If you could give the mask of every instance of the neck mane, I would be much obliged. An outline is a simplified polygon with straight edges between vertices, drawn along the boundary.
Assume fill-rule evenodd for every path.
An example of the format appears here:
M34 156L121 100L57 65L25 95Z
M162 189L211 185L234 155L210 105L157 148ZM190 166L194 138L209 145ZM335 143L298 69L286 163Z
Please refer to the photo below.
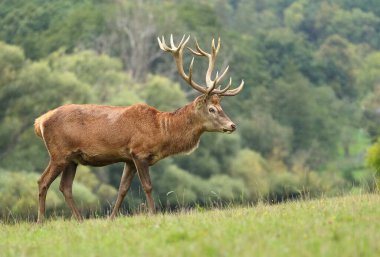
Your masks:
M192 102L187 105L172 112L164 112L160 113L160 122L161 132L165 139L163 145L163 155L166 156L182 153L189 153L196 149L199 143L200 137L204 131L203 127L203 123L200 117L196 112L195 102Z

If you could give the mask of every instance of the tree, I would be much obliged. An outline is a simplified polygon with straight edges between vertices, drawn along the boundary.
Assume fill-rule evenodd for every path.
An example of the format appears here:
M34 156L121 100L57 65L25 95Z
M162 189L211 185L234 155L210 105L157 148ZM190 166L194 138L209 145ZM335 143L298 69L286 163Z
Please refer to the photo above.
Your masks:
M80 81L87 84L91 89L95 96L93 100L94 103L111 103L114 97L118 97L121 93L125 95L127 90L131 98L135 101L139 99L135 92L137 88L136 84L130 76L126 73L123 70L122 64L119 59L110 57L105 54L98 54L90 49L85 51L77 51L71 54L66 54L62 51L58 51L50 55L47 59L51 68L55 71L60 72L67 72L71 73ZM125 104L131 103L130 99L126 98L124 100Z
M0 27L4 28L0 31L0 39L8 43L20 45L24 50L27 57L33 59L37 59L45 57L52 52L64 47L69 51L80 45L91 45L94 35L98 34L102 27L103 21L102 13L99 9L101 5L94 4L95 1L59 1L55 0L51 1L32 0L26 2L2 1L0 4Z
M289 27L295 30L297 30L304 19L304 7L306 3L306 1L302 0L300 1L295 1L288 7L284 10L284 23Z
M145 83L140 86L140 94L143 99L145 99L146 103L162 111L173 111L185 105L187 102L184 92L181 89L178 83L174 83L167 78L157 75L149 75Z
M380 133L380 100L379 102L380 96L380 85L379 83L376 87L375 85L374 91L368 94L363 100L362 105L364 107L363 114L363 124L370 136L372 141L374 141L379 137Z
M96 47L97 51L106 53L112 56L118 56L123 62L124 69L129 72L136 81L143 82L156 61L162 55L162 51L159 51L156 39L160 34L159 29L160 24L167 25L170 29L177 23L175 14L169 10L172 8L166 4L161 4L151 1L144 1L140 0L136 2L121 1L109 7L106 12L108 17L106 21L107 29L95 40L98 42ZM168 13L163 16L159 16L164 10ZM161 32L165 33L164 28Z
M337 35L333 35L325 40L317 53L316 59L320 66L323 67L324 74L324 78L323 82L330 85L334 90L338 98L347 98L352 99L356 97L358 93L358 89L355 83L354 70L357 61L356 59L354 46L350 44L347 40Z
M274 120L271 114L257 111L252 111L250 119L244 119L240 121L240 125L242 138L242 144L244 147L248 147L263 155L265 157L269 157L273 153L274 149L280 149L286 153L284 157L290 153L292 148L292 142L293 132L291 128L280 124L278 121Z
M380 52L376 51L371 53L363 60L363 61L361 65L357 71L357 76L356 85L360 90L361 95L359 96L364 96L368 93L369 93L373 92L376 87L380 84Z
M288 73L299 71L306 75L309 73L310 65L312 59L310 46L300 34L296 34L288 29L276 29L262 35L258 49L262 53L262 57L266 62L266 67L269 72L272 79L276 79L284 76Z
M238 152L236 158L232 162L230 168L230 173L232 177L236 177L241 178L245 185L247 190L245 193L246 197L251 201L255 201L263 199L268 195L269 191L269 186L267 178L268 174L268 165L265 159L259 154L255 152L248 149L243 149Z
M0 90L8 84L15 80L18 73L23 66L25 61L23 50L20 47L8 45L0 41L0 78L1 76L0 85Z
M14 149L24 149L26 152L29 147L33 148L33 144L29 144L21 140L25 133L32 133L32 126L34 119L48 110L63 104L71 102L83 103L89 100L92 96L89 86L81 82L72 74L68 72L59 72L53 71L45 61L32 63L24 67L14 81L1 89L0 93L0 97L3 108L3 113L1 127L1 135L3 139L0 146L1 164L5 166L13 166L13 168L21 167L25 164L24 168L28 167L30 170L34 170L33 159L28 158L20 160L13 164L14 159L7 155L11 154ZM13 154L19 155L22 153L15 151Z
M174 158L174 161L179 167L203 178L209 178L213 175L226 173L231 161L237 153L240 146L240 136L236 134L227 135L223 134L207 133L202 136L198 149L190 155L181 155Z
M258 32L268 31L269 30L280 27L280 13L276 13L272 8L268 8L267 3L263 1L257 1L243 0L239 2L238 7L235 14L236 18L235 19L236 21L234 26L240 33L249 34L255 34ZM277 2L277 6L279 6Z
M337 100L331 89L327 87L322 87L314 88L310 86L310 82L303 77L299 75L295 77L291 77L291 81L287 80L280 80L275 83L273 103L274 103L272 114L274 118L284 125L292 128L293 133L292 144L292 154L301 151L308 151L310 158L308 163L315 167L319 166L335 156L337 152L337 147L340 131L340 127L337 121L339 117L338 110Z

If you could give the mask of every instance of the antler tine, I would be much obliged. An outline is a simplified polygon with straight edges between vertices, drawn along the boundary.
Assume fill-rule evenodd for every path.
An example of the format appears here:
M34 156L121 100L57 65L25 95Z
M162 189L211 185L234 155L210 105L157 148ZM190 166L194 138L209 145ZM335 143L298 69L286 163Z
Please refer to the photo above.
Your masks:
M176 49L177 48L174 44L173 35L172 33L170 36L170 44L172 49Z
M161 41L159 37L157 39L159 43L160 48L164 51L170 51L170 49L166 44L164 37L163 35Z
M157 38L159 45L160 49L164 50L165 51L164 47L159 37L157 37Z
M209 94L213 93L212 92L215 88L217 84L217 79L213 80L215 81L211 81L212 84L211 85L207 90L208 95ZM218 70L216 73L216 78L218 78Z
M217 45L215 48L215 40L213 37L212 42L211 46L213 55L216 56L218 54L221 44L220 38L219 36Z
M199 44L198 43L197 39L195 39L196 48L199 53L201 53L201 55L205 56L209 56L209 54L200 48Z
M215 41L213 37L211 44L211 46L213 54L215 54L215 49L216 51L215 45Z
M229 90L224 93L218 93L218 95L223 96L234 96L241 92L242 88L243 90L244 84L244 80L243 79L240 85L238 85L240 86L232 90Z
M183 43L184 47L190 39L190 35L188 35L188 36Z
M218 54L221 45L221 41L219 37L216 47L215 44L215 39L212 40L211 45L211 53L205 52L199 45L198 41L195 38L195 44L196 50L194 50L189 47L188 48L194 55L199 56L203 56L207 57L209 62L208 67L206 74L206 87L201 86L192 80L192 74L194 62L194 56L192 59L189 67L189 71L188 76L185 72L183 68L183 50L190 38L190 36L186 37L184 34L177 47L173 41L173 36L171 33L170 38L170 47L166 44L164 36L160 39L159 37L157 38L160 48L165 51L170 52L173 54L175 60L179 75L192 87L196 90L200 92L209 96L216 94L222 96L233 96L238 94L243 89L244 85L243 79L241 83L237 88L230 90L229 89L232 83L232 78L230 78L229 82L225 88L222 90L219 84L223 79L229 69L229 66L226 67L223 72L219 75L217 70L215 78L213 81L211 78L215 63L217 54ZM215 88L218 86L217 90Z
M194 60L194 57L193 57L190 64L189 69L189 70L188 80L191 86L192 83L192 72Z
M194 55L199 56L204 56L204 55L196 51L189 47L187 47Z
M158 41L161 49L165 51L170 52L173 54L176 64L179 75L193 88L203 94L206 94L207 92L206 88L203 87L192 80L192 71L194 60L192 60L192 61L189 68L189 75L186 74L183 67L183 49L186 45L190 38L190 34L186 39L186 35L183 36L178 46L175 46L173 38L173 36L171 33L170 38L170 42L171 48L166 45L164 37L160 40L158 37Z
M218 37L218 41L216 49L216 55L218 53L221 46L221 41L220 37Z
M226 67L226 68L220 76L218 78L218 73L215 78L216 84L220 84L219 83L223 78L226 74L229 69L229 66Z
M229 82L225 88L224 89L220 89L221 87L220 85L216 91L215 89L213 93L216 94L221 95L227 91L231 86L232 82L232 78L230 76Z
M160 48L164 51L175 53L181 50L186 43L187 43L190 38L190 34L185 40L186 35L183 35L183 36L178 46L175 46L173 38L173 36L171 33L170 39L170 43L171 47L170 47L166 44L164 36L163 35L161 40L159 37L157 38Z
M179 47L181 47L185 38L186 35L184 34L178 46ZM191 37L189 35L185 43L186 44L188 39Z

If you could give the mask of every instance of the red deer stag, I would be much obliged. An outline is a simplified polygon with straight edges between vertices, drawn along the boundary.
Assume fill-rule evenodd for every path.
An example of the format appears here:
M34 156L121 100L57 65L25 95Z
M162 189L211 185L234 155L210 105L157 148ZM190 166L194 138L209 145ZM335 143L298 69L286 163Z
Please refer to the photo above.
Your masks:
M243 80L239 87L230 90L231 79L224 89L220 89L220 82L227 73L228 67L221 73L212 78L216 57L220 48L220 38L216 47L213 39L210 54L201 49L197 41L195 41L196 50L188 49L196 56L203 56L208 58L208 68L206 74L206 85L202 86L192 80L192 72L194 57L191 62L188 75L183 70L183 51L190 37L183 37L178 46L175 46L172 35L170 41L170 47L166 44L164 38L158 39L159 45L162 50L173 54L180 76L193 88L202 94L189 104L173 112L162 112L145 104L137 104L127 107L70 104L62 106L50 111L35 120L35 133L43 139L50 156L50 162L38 181L39 191L39 200L38 223L42 222L44 218L46 197L48 189L52 182L61 174L60 188L68 205L76 219L82 220L81 214L76 206L72 196L72 186L78 164L97 166L103 166L118 162L125 163L116 202L110 217L114 218L118 211L136 173L137 173L145 192L150 212L155 212L155 207L152 195L152 185L149 173L149 167L165 157L176 154L190 152L196 148L203 132L233 132L237 127L223 111L220 105L221 96L235 96L243 89Z

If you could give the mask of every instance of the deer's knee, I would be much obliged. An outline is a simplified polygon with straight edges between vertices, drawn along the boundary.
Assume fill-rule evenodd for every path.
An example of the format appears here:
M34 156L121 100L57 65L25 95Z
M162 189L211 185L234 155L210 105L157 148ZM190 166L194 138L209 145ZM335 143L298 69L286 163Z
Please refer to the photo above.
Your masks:
M39 184L39 195L38 193L39 198L43 197L47 194L48 186L45 184Z
M40 192L45 191L48 189L48 186L46 182L41 178L42 179L40 179L37 181L39 190Z
M59 188L59 189L66 198L68 197L72 197L72 192L71 188L66 186L62 184L61 184Z
M59 187L59 189L64 195L65 193L65 188L64 184L61 183Z

